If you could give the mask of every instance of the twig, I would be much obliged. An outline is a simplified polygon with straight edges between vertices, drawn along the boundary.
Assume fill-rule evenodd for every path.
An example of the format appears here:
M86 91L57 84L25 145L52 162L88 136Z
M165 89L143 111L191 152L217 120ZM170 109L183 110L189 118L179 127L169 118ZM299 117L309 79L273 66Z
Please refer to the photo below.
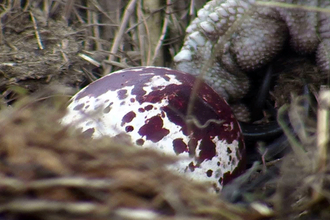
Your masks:
M84 46L84 49L87 50L91 49L91 43L90 39L92 35L92 27L86 29L88 32L89 38L86 38ZM91 10L87 10L87 24L91 24L93 20L92 15L93 12ZM95 41L97 41L94 37L93 35L92 39ZM87 5L90 6L90 1L89 2L88 0Z
M64 177L39 180L32 181L28 183L19 180L14 178L10 178L2 177L0 181L0 188L6 188L10 189L14 191L21 191L39 189L46 189L54 187L74 187L78 188L99 189L103 190L112 186L114 182L110 179L91 179L80 177Z
M65 52L66 51L68 50L69 42L67 39L63 39L61 43L61 47L62 46L60 50L61 53L63 58L67 64L68 62L69 64L69 59Z
M102 62L110 65L119 67L123 69L131 67L125 63L121 62L111 61L105 60Z
M151 53L152 46L151 45L151 37L153 36L151 36L147 20L147 17L146 19L143 13L142 19L143 17L143 22L145 26L146 33L147 45L150 45L146 48L148 48L147 52L146 65L149 65L150 61Z
M188 115L186 118L186 120L187 124L191 124L191 123L195 125L197 127L201 129L205 129L206 128L212 123L219 125L223 124L225 122L224 120L210 119L208 120L203 124L200 123L197 118L191 115Z
M147 65L161 66L165 66L164 65L163 53L159 51L163 48L161 47L163 42L161 38L162 32L165 28L165 33L168 25L164 26L167 21L168 17L167 15L164 20L160 12L162 12L164 7L161 6L161 4L160 0L147 0L149 1L144 0L143 3L143 8L146 9L145 15L146 14L147 15L142 17L145 19L145 23L146 31L148 38L148 50ZM161 28L161 22L163 22L163 28Z
M158 58L163 44L169 23L169 16L170 12L169 8L172 3L172 1L171 0L167 0L166 4L166 12L163 24L162 32L158 42L156 46L154 51L154 55L151 62L151 65L155 65L156 58Z
M37 23L35 18L32 12L30 10L29 12L34 25L35 33L39 47L42 51L44 48L42 43L41 40L38 29Z
M95 214L100 211L101 206L88 202L58 202L43 200L18 200L16 201L12 201L0 206L0 212L13 212L28 213L43 212L41 211L48 212L62 212L64 211L71 214L77 214L82 215L91 214Z
M68 23L71 16L75 0L67 0L65 5L64 12L64 18L66 21Z
M113 61L115 57L113 54L116 54L118 50L118 48L123 39L123 36L125 32L126 27L130 17L134 10L136 3L137 0L131 0L125 10L119 30L116 35L115 39L110 52L111 53L109 56L108 61ZM112 68L112 67L108 65L104 68L104 72L103 75L105 75L111 72Z
M101 12L102 15L110 21L108 22L115 23L111 17L112 16L109 16L107 12L102 7L99 3L101 1L95 0L90 0L92 1L88 1L100 12Z
M100 62L99 62L88 56L84 54L80 53L79 52L78 56L83 59L95 66L98 67L100 67L101 66Z
M93 28L93 33L96 38L96 39L100 39L100 32L99 27L98 25L94 25ZM92 12L92 18L93 24L98 24L98 14L96 12ZM102 45L98 40L94 43L96 43L96 49L97 51L102 50Z
M284 117L286 111L287 113L289 106L290 105L283 105L278 111L278 117L277 115L279 125L280 125L288 139L290 143L290 145L293 151L299 160L299 164L302 165L303 165L308 161L307 156L305 153L306 152L301 144L295 137L295 136L286 123Z
M48 20L50 16L50 4L49 3L51 2L47 1L44 1L43 9L45 13L46 17L46 20L48 24Z
M196 1L192 0L190 1L189 14L192 18L194 18L195 12L194 10L195 2Z
M145 24L146 23L144 17L144 15L142 11L142 2L139 2L138 6L137 7L138 22L137 24L139 35L140 37L138 38L140 55L141 57L141 62L142 66L145 66L147 61L146 54L146 42L145 44L146 28L147 28ZM144 23L144 25L140 25L143 23Z
M327 158L327 148L329 147L330 141L329 135L330 133L330 124L329 126L330 118L330 89L321 89L319 97L319 104L317 118L317 137L318 159L318 165L317 167L318 171L324 172L326 168Z

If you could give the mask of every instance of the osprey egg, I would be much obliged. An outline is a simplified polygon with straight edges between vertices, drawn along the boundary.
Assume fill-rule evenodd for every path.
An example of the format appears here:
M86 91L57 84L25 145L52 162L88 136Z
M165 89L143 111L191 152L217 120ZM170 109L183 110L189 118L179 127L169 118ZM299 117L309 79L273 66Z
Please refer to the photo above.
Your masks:
M227 103L211 88L203 82L199 84L198 89L194 89L196 78L189 74L163 67L140 67L138 68L130 68L118 71L105 76L95 81L80 91L72 98L68 108L68 114L62 119L62 124L70 124L80 129L88 136L95 138L105 135L113 137L124 133L129 136L134 145L144 148L152 148L168 155L178 155L178 162L168 168L183 173L189 178L199 181L209 182L216 191L221 190L222 186L242 172L245 166L245 147L240 127Z

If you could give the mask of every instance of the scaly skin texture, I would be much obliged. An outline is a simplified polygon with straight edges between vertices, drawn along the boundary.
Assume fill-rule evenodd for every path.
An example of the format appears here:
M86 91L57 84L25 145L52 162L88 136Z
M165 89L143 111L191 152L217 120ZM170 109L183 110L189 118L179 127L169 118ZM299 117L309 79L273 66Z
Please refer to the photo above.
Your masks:
M289 40L292 49L300 54L310 54L316 52L317 64L323 74L328 74L329 70L329 63L328 52L330 48L330 18L329 14L321 13L299 9L292 9L276 7L257 6L254 0L210 0L198 13L198 17L187 27L185 40L182 49L174 58L175 64L177 69L195 75L202 75L204 79L210 86L227 100L232 101L236 101L243 97L247 92L249 88L248 73L265 65L281 52L286 41ZM326 0L272 0L272 2L277 2L308 6L317 6L323 8L330 8L330 1Z

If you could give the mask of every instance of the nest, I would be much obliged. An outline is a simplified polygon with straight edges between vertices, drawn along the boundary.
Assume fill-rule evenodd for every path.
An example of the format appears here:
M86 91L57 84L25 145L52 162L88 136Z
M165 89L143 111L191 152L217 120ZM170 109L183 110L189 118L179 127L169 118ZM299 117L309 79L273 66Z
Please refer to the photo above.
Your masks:
M138 219L169 219L174 216L178 219L186 219L190 217L194 219L207 219L223 217L231 208L237 216L242 215L229 204L224 203L203 184L193 183L187 179L176 175L167 169L166 165L176 162L174 158L161 155L153 151L140 149L123 142L121 138L104 138L93 140L69 127L62 126L58 122L64 114L66 103L63 95L56 98L48 99L40 103L39 99L27 97L17 102L14 108L3 109L0 114L0 126L2 130L0 137L0 213L6 219L70 219L74 218L85 219L133 219L137 216L142 216Z
M83 34L75 30L67 25L65 21L48 19L39 8L29 7L28 11L20 8L12 8L8 10L2 20L2 24L4 28L1 37L2 41L0 46L1 54L0 60L1 64L0 68L1 74L0 78L1 82L0 87L0 91L6 96L10 95L12 86L18 86L30 92L33 92L41 89L47 84L56 83L76 87L80 86L84 79L84 73L80 70L84 64L77 55L81 48L79 41Z

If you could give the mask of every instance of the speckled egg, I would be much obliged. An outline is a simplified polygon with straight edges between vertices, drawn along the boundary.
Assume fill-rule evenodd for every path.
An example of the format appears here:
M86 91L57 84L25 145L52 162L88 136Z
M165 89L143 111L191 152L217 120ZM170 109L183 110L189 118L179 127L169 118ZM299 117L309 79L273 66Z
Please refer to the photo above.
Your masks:
M141 147L155 149L168 155L177 155L180 160L169 168L185 174L190 178L195 180L209 182L217 192L230 180L244 170L245 162L245 147L239 125L227 103L205 83L201 83L197 91L193 90L196 78L189 74L161 67L141 67L126 69L112 73L101 78L84 88L73 97L68 107L68 112L61 122L69 124L81 129L83 133L93 138L100 137L104 135L113 136L124 134L128 135L134 144ZM194 100L190 99L194 94Z

